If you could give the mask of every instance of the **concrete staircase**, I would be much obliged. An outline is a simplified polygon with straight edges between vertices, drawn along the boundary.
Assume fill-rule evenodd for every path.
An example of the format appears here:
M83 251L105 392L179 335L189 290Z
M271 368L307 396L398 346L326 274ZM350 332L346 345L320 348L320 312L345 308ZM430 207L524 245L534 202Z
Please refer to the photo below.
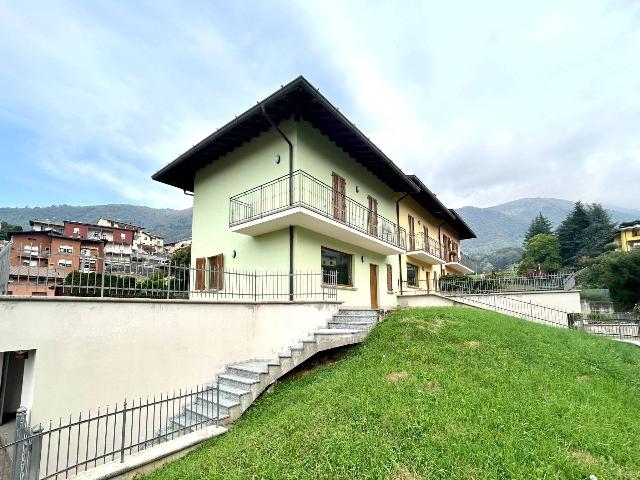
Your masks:
M210 421L214 424L219 411L219 425L229 425L242 414L264 390L278 379L317 353L334 348L362 342L379 319L379 310L346 310L341 309L328 323L327 327L316 330L307 337L278 354L277 358L267 359L254 359L228 364L224 372L217 375L217 381L213 382L191 402L186 405L179 414L171 418L163 433L169 436L172 432L189 430L193 426Z

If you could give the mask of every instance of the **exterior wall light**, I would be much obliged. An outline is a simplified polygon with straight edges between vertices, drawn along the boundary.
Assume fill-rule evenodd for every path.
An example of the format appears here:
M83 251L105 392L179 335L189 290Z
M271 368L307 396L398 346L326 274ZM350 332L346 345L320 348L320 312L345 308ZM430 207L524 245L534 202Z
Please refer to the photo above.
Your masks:
M236 258L237 254L236 250L233 250L232 253L232 258Z
M279 154L277 154L276 157L276 164L280 164L281 158Z
M355 191L356 189L356 193L359 193L359 186L356 186Z
M364 256L361 256L361 263L364 263Z

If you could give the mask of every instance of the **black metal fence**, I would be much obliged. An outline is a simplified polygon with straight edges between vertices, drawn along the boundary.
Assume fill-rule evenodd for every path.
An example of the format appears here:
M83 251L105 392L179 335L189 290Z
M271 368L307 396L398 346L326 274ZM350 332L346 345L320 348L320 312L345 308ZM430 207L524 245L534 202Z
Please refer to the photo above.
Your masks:
M291 175L286 175L231 197L229 216L231 227L296 207L303 207L329 219L333 220L392 245L406 248L406 233L404 229L376 212L338 191L302 170L298 170Z
M47 426L37 425L31 428L27 423L27 409L19 409L16 421L16 436L14 441L0 447L0 480L35 480L68 478L87 470L109 462L123 462L126 456L209 426L217 426L220 418L220 401L218 387L206 385L151 397L126 400L112 408L99 409L49 422ZM197 412L184 421L187 410Z
M6 294L28 296L62 296L173 299L198 299L244 301L274 301L337 300L337 275L320 271L276 272L243 271L217 267L207 263L197 267L167 262L158 264L152 268L127 259L118 259L88 255L57 252L46 256L30 257L28 264L14 265L9 268Z

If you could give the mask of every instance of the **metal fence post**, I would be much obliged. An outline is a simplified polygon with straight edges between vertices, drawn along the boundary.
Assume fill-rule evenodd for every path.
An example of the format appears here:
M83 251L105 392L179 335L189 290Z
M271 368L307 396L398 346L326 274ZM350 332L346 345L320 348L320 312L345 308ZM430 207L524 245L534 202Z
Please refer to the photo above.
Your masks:
M123 406L122 414L123 412L122 421L121 446L120 451L120 462L123 463L124 461L125 450L126 428L126 420L127 402L125 398Z
M216 404L217 408L216 419L216 427L220 426L219 425L220 411L220 384L219 377L217 377L216 380Z
M170 297L171 285L170 287L171 281L171 261L169 261L167 275L166 280L167 278L167 289L166 298L169 299Z
M29 457L29 461L28 480L38 480L39 478L40 465L41 461L42 441L43 435L42 437L43 427L39 424L32 428L31 435L35 435L31 440L31 449Z
M104 297L105 276L106 274L106 255L104 252L104 247L103 249L102 266L101 279L100 298Z
M24 453L25 447L24 442L21 441L27 436L28 432L27 419L27 408L20 406L16 413L15 442L13 456L13 462L11 474L11 480L21 480L23 468L24 468Z

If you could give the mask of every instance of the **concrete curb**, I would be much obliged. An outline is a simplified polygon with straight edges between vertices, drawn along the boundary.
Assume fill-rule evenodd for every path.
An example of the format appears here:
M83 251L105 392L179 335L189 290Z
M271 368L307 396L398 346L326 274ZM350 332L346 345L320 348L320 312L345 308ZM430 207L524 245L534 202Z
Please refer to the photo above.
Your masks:
M122 479L132 479L137 476L150 472L169 462L182 457L208 439L224 434L228 428L211 426L186 435L125 457L124 462L110 462L78 474L74 478L84 480L103 480L115 478Z

